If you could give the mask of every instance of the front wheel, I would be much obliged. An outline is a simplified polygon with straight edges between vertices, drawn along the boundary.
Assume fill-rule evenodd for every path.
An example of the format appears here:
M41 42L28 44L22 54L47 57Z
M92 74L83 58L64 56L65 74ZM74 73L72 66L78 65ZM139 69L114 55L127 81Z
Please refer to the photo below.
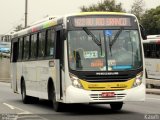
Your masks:
M51 88L52 94L51 93L52 99L53 107L56 112L60 112L63 108L63 103L57 102L56 99L56 94L54 86L52 84Z
M110 103L110 106L112 110L117 110L115 111L120 110L121 110L123 105L123 102L118 102L114 103Z

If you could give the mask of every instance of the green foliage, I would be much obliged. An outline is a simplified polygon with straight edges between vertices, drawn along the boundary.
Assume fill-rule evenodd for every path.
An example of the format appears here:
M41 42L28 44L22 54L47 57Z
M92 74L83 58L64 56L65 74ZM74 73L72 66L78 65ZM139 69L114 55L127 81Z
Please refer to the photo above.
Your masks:
M135 0L132 6L131 7L131 11L130 12L135 15L137 15L135 16L139 19L137 20L141 20L142 15L143 17L144 11L144 1L142 0Z
M130 13L131 13L137 16L137 17L142 25L146 30L147 34L160 34L160 6L156 7L158 8L147 10L146 12L144 8L145 6L144 0L135 0L132 6L131 5ZM122 8L122 4L120 3L116 4L115 0L104 0L101 2L96 3L98 4L93 4L87 7L85 6L83 6L80 8L82 12L86 12L99 11L118 12L124 12L126 11Z
M156 34L160 34L160 6L159 6L154 9L147 10L143 16L142 15L141 23L144 27L146 30L147 34L153 35Z
M101 11L116 12L124 12L126 11L122 9L122 4L121 3L117 4L116 5L115 0L104 0L103 2L99 2L96 4L91 5L88 7L84 6L80 7L81 11L84 12Z

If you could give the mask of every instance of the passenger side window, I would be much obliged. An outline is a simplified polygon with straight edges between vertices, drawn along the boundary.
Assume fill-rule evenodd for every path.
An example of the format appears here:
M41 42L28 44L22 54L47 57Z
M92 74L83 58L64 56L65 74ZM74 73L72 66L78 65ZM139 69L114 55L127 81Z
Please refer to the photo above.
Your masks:
M31 34L31 58L33 59L37 57L37 34L33 34L32 36Z
M23 59L28 59L29 57L29 36L25 36L24 39L24 50Z
M160 45L159 44L145 43L144 44L144 52L145 58L160 58Z
M45 55L45 34L46 34L44 30L42 33L41 31L38 35L38 47L39 45L38 50L38 57L44 57Z
M19 45L18 47L18 42L17 38L12 40L15 42L12 42L12 49L11 47L12 51L11 56L11 61L13 62L17 62L18 54L19 50L18 49Z
M22 60L22 56L23 48L22 50L23 46L23 38L21 38L23 37L19 38L19 49L18 56L18 60Z
M49 57L50 56L54 56L55 48L54 49L55 43L55 31L53 29L49 29L47 32L47 56Z

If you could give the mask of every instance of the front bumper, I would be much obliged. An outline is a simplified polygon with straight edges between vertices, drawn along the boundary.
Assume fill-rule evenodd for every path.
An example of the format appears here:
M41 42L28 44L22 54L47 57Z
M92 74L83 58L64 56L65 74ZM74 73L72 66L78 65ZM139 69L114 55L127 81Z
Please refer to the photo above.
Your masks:
M72 86L72 85L67 88L66 91L66 98L65 102L68 103L102 103L117 102L134 101L145 101L145 86L146 85L142 84L140 86L133 88L125 90L117 91L92 91L76 88ZM102 92L115 92L115 96L113 97L103 97L101 96Z

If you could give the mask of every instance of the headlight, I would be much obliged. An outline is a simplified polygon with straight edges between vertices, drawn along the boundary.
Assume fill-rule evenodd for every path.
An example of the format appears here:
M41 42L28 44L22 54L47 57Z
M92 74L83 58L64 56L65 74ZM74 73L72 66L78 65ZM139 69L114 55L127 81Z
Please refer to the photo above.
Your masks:
M80 82L80 79L76 76L70 73L70 78L72 82L72 84L73 86L78 88L82 88L82 86Z
M142 81L143 73L142 71L141 73L137 75L134 82L133 87L137 87L137 86L141 85Z

